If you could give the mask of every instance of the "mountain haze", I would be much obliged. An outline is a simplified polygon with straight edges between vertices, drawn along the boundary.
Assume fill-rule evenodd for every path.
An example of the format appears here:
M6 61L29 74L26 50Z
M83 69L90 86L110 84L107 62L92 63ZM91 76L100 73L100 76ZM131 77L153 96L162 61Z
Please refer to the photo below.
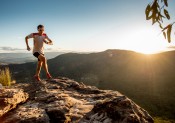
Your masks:
M3 64L19 64L24 63L37 61L36 60L35 56L34 58L33 55L31 53L0 53L0 65ZM46 52L45 55L48 59L54 58L55 57L59 55L65 53L63 52Z

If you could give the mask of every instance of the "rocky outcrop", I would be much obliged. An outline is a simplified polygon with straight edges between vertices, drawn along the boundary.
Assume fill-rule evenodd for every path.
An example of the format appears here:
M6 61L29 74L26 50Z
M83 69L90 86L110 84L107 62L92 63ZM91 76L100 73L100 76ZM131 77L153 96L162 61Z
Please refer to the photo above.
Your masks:
M0 117L8 112L12 109L16 108L16 106L20 103L24 103L28 98L28 94L22 91L24 90L20 89L9 89L1 88L0 91Z
M137 105L132 101L125 96L119 96L110 99L104 100L96 104L92 110L81 122L84 123L88 123L89 121L93 123L99 122L102 123L112 123L118 121L116 122L127 123L145 123L149 122L149 123L153 122L153 121L149 114L144 110Z
M41 82L40 84L35 82L27 84L16 84L14 88L22 88L30 95L28 101L20 105L16 108L5 115L1 117L0 121L3 123L153 123L153 119L148 113L148 112L143 109L136 104L131 100L125 96L116 91L106 90L100 90L95 87L91 86L87 86L82 83L79 83L73 80L67 78L59 77L59 78Z

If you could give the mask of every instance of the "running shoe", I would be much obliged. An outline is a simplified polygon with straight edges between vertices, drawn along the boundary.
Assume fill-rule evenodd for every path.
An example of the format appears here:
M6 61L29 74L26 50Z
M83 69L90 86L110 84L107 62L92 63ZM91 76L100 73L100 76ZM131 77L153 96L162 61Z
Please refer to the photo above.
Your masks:
M41 81L40 77L37 75L35 75L34 78L35 80L40 81Z
M47 75L47 79L51 79L52 77L50 74L50 73L45 74Z

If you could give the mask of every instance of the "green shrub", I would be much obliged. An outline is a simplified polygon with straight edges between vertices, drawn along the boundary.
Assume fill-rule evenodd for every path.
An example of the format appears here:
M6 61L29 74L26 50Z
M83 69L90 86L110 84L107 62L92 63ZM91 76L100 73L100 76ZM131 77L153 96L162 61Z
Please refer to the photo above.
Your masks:
M154 117L154 123L175 123L175 121L173 120L168 119L164 119L160 117Z
M0 70L0 83L4 86L10 86L11 84L11 74L9 68L4 68L6 69Z

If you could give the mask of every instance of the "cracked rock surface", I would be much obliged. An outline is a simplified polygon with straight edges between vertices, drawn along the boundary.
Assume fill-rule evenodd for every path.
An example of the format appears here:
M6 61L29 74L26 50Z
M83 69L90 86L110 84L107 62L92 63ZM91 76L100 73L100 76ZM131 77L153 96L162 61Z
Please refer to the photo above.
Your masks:
M70 79L63 77L58 77L58 78L46 81L44 80L41 82L33 82L22 84L17 84L12 87L20 90L23 89L25 94L21 97L26 98L17 107L15 106L13 110L9 111L5 114L1 114L0 122L3 123L154 123L153 118L149 115L147 111L140 107L131 100L125 96L116 91L106 90L100 90L93 86L88 86ZM3 99L3 95L1 98L0 99ZM17 101L18 103L21 101Z
M26 101L28 98L28 94L23 91L23 90L18 88L16 89L5 88L1 88L0 91L0 117L2 116L11 110L17 107L17 105L21 103L26 102Z

